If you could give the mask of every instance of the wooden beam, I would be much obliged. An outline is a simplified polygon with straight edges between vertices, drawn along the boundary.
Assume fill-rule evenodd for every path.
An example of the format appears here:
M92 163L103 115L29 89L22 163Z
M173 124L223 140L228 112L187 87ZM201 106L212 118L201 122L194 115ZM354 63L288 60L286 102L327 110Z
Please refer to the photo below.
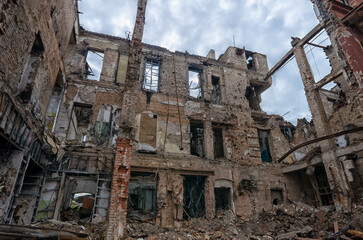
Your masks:
M339 77L343 74L343 70L339 70L338 72L334 72L329 74L323 78L323 79L318 82L314 84L315 89L319 89L323 87L325 85Z
M270 77L287 62L294 54L295 47L294 47L288 51L282 58L279 62L274 65L266 75L264 79L265 81ZM310 32L297 43L297 46L300 46L305 44L309 41L318 33L324 28L324 25L320 24L317 25L317 26L313 28Z

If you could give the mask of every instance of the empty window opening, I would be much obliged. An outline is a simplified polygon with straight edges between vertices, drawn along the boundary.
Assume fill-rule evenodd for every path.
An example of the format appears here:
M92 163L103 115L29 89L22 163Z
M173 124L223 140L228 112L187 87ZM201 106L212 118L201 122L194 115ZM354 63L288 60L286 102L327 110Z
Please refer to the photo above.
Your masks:
M280 129L281 131L284 135L290 144L293 141L294 137L295 129L290 127L280 126Z
M151 217L155 217L156 201L156 181L155 174L150 173L146 173L132 172L129 183L128 202L128 217L136 218L140 220Z
M89 123L92 116L93 111L92 110L92 106L83 104L75 103L73 109L70 120L67 138L67 140L73 140L73 139L77 140L81 142L85 142L87 139L87 132Z
M44 174L43 169L39 167L39 165L32 160L30 160L24 176L23 182L21 183L21 179L17 180L16 185L21 187L20 191L15 194L15 198L13 204L10 215L8 216L12 216L12 223L21 225L30 224L33 217L36 211L37 205L36 207L34 203L40 194L42 189L42 183L44 178ZM23 217L27 215L29 217ZM23 173L18 172L22 175Z
M223 187L219 187L221 188L216 188L214 189L215 197L215 203L216 211L221 210L231 209L231 188Z
M95 199L96 191L101 187L97 185L98 180L96 176L79 176L68 174L65 179L63 196L61 205L60 220L63 221L80 221L84 224L90 220L92 216L93 211L95 204Z
M96 140L98 144L103 144L108 142L111 129L110 129L112 122L112 106L108 105L103 105L99 111L98 114L94 129L95 129L95 134Z
M221 158L225 156L224 151L223 137L223 133L222 128L213 128L213 132L214 150L214 158Z
M205 213L205 195L204 190L205 178L207 177L199 176L184 176L183 187L184 197L183 202L185 211L187 212L190 217L200 217L204 215ZM184 218L187 218L187 216L184 212Z
M271 201L273 205L278 205L283 204L283 191L280 189L273 189L269 190L271 191Z
M199 122L190 122L190 137L191 135L190 144L191 154L196 156L203 157L204 155L204 138L203 133L204 135L204 130L203 123Z
M252 86L247 87L246 90L245 96L247 99L249 103L249 107L254 110L258 111L261 110L260 105L260 98L258 92L257 93L258 88L254 86L250 85Z
M38 33L33 44L31 51L29 55L22 74L21 80L18 86L18 95L21 101L25 104L29 102L31 98L33 87L41 61L41 57L44 52L44 48L40 34Z
M331 205L333 204L333 200L331 191L328 179L326 174L325 167L321 165L315 167L314 174L310 176L311 185L312 185L318 207Z
M213 85L212 94L212 101L216 103L220 103L221 101L221 93L220 78L216 76L212 76L212 87Z
M255 70L255 67L253 61L253 57L254 53L250 51L245 51L246 57L247 68L250 70Z
M193 68L189 68L188 75L189 83L188 81L189 91L189 96L193 97L194 98L198 98L198 99L202 98L202 84L203 86L202 77L202 70Z
M143 90L148 91L158 92L159 88L160 68L160 61L153 60L149 59L145 59L145 63L144 76L143 84L142 86Z
M258 134L260 147L261 157L264 162L271 162L271 156L268 137L268 132L263 130L258 130Z
M79 212L79 218L82 219L87 218L88 220L91 216L94 204L94 194L92 193L75 193L73 196L70 208L75 211Z
M89 80L94 80L99 81L101 72L102 70L104 55L104 53L95 51L93 50L88 50L86 60L85 66L85 70L86 78Z
M63 82L63 77L60 71L59 71L55 85L53 89L52 94L49 101L46 113L46 124L47 128L49 131L53 131L57 116L58 113L60 108L61 102L63 95L63 86L62 88Z

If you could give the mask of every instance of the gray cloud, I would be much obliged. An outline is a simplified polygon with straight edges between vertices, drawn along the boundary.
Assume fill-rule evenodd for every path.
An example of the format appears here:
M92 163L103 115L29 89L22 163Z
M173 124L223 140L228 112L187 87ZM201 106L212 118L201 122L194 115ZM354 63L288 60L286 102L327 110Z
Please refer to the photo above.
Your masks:
M210 49L215 49L217 56L225 51L227 47L233 45L233 36L235 36L235 44L239 47L245 46L249 50L259 52L267 55L269 66L271 67L280 60L283 55L291 48L291 36L304 37L318 22L314 14L313 7L309 0L242 0L149 0L147 5L146 22L143 41L147 43L164 47L172 51L182 51L186 50L190 53L205 56ZM305 117L310 119L310 115L298 69L295 60L291 60L286 66L273 76L273 85L263 93L261 106L265 112L281 115L290 111L284 118L295 123L297 118ZM124 37L126 31L132 32L135 19L137 0L125 0L121 1L107 0L84 0L79 2L81 14L80 19L81 24L88 30ZM317 81L330 72L330 68L323 53L316 48L309 52L310 48L305 48L315 76ZM314 41L318 43L325 39L327 35L323 35ZM326 45L330 42L326 40L321 44Z

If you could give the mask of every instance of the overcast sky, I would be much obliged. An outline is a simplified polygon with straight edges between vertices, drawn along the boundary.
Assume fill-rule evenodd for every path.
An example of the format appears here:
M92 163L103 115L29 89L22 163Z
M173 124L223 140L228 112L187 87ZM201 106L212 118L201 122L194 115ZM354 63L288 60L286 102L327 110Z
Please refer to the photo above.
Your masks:
M192 54L206 56L210 49L215 49L217 57L225 51L228 46L233 46L233 35L237 48L245 46L247 50L261 53L267 55L269 67L273 67L291 47L291 36L302 38L313 28L318 24L310 0L159 0L148 0L146 14L146 23L144 33L143 42L164 47L172 51L178 50L182 52L186 50ZM288 112L283 118L295 124L297 119L304 117L310 120L311 116L306 99L300 75L294 58L283 68L273 75L273 82L271 87L262 94L262 109L268 113L282 115ZM80 23L87 30L118 36L124 38L127 31L132 32L135 20L137 0L79 0ZM330 67L321 49L307 46L306 50L316 81L321 79L330 72ZM314 42L325 46L331 43L324 32Z

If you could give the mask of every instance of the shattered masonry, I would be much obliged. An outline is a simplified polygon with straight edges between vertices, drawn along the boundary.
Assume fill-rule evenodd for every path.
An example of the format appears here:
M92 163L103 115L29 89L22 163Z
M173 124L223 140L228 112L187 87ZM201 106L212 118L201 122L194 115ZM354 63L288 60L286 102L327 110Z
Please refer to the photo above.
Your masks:
M349 212L358 204L362 204L363 162L363 92L362 7L362 1L312 0L320 24L302 38L293 38L291 50L269 71L266 55L235 47L229 47L217 59L213 50L203 57L142 43L146 7L146 0L139 0L134 31L131 40L88 31L79 26L77 2L71 0L38 2L32 1L6 0L0 3L0 174L1 181L0 204L1 235L8 224L20 226L51 219L65 222L76 219L94 224L105 223L107 239L117 239L126 235L126 219L153 219L160 228L180 228L188 219L202 217L213 220L218 210L229 209L237 216L253 216L283 203L300 202L316 207L332 205L337 211ZM313 120L299 119L296 127L278 115L268 115L260 109L261 95L272 83L271 75L292 57L296 57ZM322 46L332 68L331 73L322 79L314 79L303 47L324 28L331 39L331 46ZM329 81L337 84L330 90L322 89ZM283 155L295 146L289 155Z

